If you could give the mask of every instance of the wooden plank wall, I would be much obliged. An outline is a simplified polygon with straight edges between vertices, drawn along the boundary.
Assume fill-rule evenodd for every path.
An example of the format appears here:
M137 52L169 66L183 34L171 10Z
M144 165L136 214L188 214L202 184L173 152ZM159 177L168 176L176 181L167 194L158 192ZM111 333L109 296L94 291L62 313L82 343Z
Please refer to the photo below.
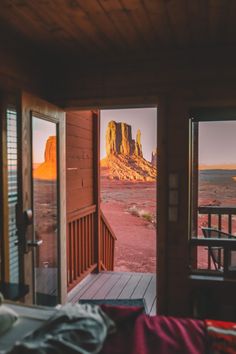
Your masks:
M75 212L83 208L93 205L94 201L93 178L93 126L92 111L79 111L77 112L67 112L66 119L66 184L67 196L66 201L67 211L67 215Z
M5 92L9 92L11 93L18 92L19 89L28 91L46 98L46 91L43 87L47 87L47 79L49 75L47 71L46 65L40 61L39 57L40 56L36 57L30 53L29 48L26 52L25 47L21 47L14 43L16 46L16 50L12 50L12 49L1 44L0 76L0 88ZM38 69L47 74L44 76L39 75Z
M97 232L98 209L99 210L97 194L97 183L99 179L94 177L95 175L97 163L97 139L93 139L98 129L97 124L98 116L91 111L67 112L66 123L66 178L67 194L66 199L67 213L67 287L69 291L100 264L98 261L98 243L99 235Z

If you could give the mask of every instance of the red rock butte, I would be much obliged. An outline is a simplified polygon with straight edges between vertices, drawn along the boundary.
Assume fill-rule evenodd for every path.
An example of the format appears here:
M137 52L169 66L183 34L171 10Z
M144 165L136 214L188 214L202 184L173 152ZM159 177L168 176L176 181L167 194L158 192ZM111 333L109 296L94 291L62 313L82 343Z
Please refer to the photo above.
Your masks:
M44 162L39 165L33 172L33 176L35 179L48 180L56 180L57 176L57 166L56 155L57 157L56 148L56 136L50 136L47 140L45 148L44 157Z
M138 181L155 181L157 174L156 165L146 160L143 156L141 141L141 131L138 129L136 136L136 140L132 139L132 130L131 126L125 123L118 123L114 121L109 121L106 132L106 158L101 160L101 169L102 175L106 176L111 179ZM153 161L156 161L154 157Z

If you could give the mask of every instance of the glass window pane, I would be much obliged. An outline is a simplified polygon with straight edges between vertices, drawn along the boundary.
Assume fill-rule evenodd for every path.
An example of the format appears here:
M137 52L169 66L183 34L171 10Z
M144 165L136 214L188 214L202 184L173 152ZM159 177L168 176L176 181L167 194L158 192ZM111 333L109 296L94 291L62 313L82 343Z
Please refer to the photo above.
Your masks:
M34 117L32 119L32 148L33 202L34 224L34 241L42 241L42 244L35 248L35 281L36 303L44 305L55 305L58 301L58 210L57 203L58 199L57 190L58 183L57 176L57 127L55 123Z

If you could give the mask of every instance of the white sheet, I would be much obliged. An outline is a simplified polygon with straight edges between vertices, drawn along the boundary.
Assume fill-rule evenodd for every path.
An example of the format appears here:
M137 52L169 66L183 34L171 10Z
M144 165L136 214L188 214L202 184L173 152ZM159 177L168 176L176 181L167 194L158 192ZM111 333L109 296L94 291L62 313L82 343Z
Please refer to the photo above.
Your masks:
M38 328L50 317L51 317L56 310L55 308L51 308L31 306L19 305L20 304L4 303L8 306L15 311L16 311L19 316L19 318L12 327L12 328L1 336L0 337L0 352L8 350L13 346L16 341L20 340L33 331Z

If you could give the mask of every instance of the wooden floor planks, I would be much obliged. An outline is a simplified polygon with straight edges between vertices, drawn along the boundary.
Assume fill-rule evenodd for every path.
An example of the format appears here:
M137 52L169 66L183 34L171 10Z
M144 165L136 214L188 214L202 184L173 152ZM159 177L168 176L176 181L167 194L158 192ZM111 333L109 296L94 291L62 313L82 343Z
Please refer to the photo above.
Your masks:
M131 277L131 275L127 273L123 273L123 275L120 275L120 277L116 284L114 284L114 285L109 292L106 297L106 299L117 299L120 294L123 290L126 285Z
M68 294L68 302L74 303L81 299L137 299L144 298L146 305L147 314L156 315L156 275L151 273L109 272L102 272L98 274L91 274L87 277Z

